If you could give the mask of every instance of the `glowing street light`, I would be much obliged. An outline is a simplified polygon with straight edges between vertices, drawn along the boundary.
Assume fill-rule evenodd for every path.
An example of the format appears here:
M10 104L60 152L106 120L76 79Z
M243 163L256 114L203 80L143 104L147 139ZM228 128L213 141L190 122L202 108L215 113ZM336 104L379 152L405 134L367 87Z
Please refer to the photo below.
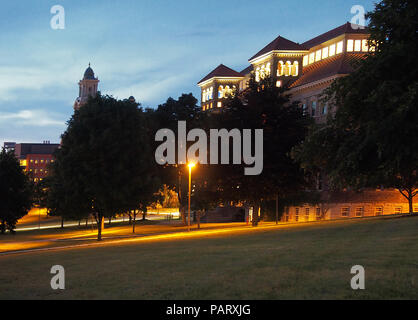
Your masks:
M191 172L193 167L195 167L195 163L191 162L188 164L189 172L189 184L188 201L188 231L190 231L191 211Z

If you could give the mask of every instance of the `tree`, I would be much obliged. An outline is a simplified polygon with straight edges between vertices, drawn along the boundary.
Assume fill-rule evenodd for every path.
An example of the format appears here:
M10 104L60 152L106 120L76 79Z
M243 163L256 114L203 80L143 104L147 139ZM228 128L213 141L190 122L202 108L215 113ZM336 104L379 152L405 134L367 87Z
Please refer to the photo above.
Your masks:
M101 240L102 222L105 217L112 217L118 213L147 208L149 195L156 191L154 187L156 165L149 141L146 120L143 111L137 103L128 100L120 101L108 96L103 96L99 94L77 110L69 121L67 130L62 136L62 147L57 151L55 169L51 172L57 175L53 190L57 196L57 201L64 200L65 206L59 205L60 213L71 217L74 207L71 203L77 201L77 206L82 208L83 212L94 214L98 225L98 240Z
M13 151L6 152L4 147L0 153L0 231L3 235L7 229L14 234L17 221L28 213L31 208L32 202L32 185L20 166L18 161Z
M215 166L215 170L221 170L219 174L210 174L219 178L218 184L222 189L222 196L225 200L237 202L245 202L254 207L254 213L258 211L263 201L275 200L278 194L281 200L296 193L300 194L308 186L309 182L299 164L291 158L290 153L293 147L299 144L304 140L312 120L304 115L297 103L291 103L290 98L285 92L286 88L278 88L271 78L262 79L259 83L252 77L249 82L249 87L244 91L233 96L225 102L225 107L211 117L213 122L212 127L232 129L237 127L242 133L242 129L263 129L263 170L260 175L250 176L244 175L244 165L233 165ZM257 225L258 219L254 218L254 225Z
M171 130L178 136L178 121L186 121L188 130L195 128L201 128L206 115L201 112L201 108L197 105L198 101L191 93L189 94L183 94L176 100L172 98L168 98L164 104L158 106L157 110L149 113L150 121L148 121L154 125L152 141L154 141L155 134L159 129L166 128ZM185 224L186 210L188 203L188 191L187 168L185 164L179 164L175 165L170 165L160 166L159 171L159 175L163 183L168 185L172 189L177 191L178 196L179 210L184 224ZM154 142L154 151L157 147L160 142Z
M418 5L416 1L404 0L382 0L375 8L373 12L368 13L370 36L369 44L374 50L358 63L356 71L345 77L338 80L325 92L324 97L334 108L328 119L326 124L315 127L307 139L296 152L296 157L307 167L325 168L331 183L335 187L351 187L357 189L380 186L395 188L409 201L409 212L413 213L413 199L418 192L417 172L418 164L418 103L417 99L418 85L417 77L418 71L418 62L416 58L418 51Z

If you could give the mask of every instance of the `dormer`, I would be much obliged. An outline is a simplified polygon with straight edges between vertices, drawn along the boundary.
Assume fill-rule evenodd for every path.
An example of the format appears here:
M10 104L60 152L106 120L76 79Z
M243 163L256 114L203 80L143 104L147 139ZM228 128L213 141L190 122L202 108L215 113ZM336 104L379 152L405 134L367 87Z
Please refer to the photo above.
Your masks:
M262 78L269 77L273 77L278 87L283 85L285 83L297 79L301 73L302 57L309 52L305 47L281 36L278 37L262 49L252 57L249 60L253 67L256 81L258 81Z
M201 89L201 102L202 110L204 111L222 107L224 99L226 98L236 90L238 90L240 86L240 82L244 79L244 76L240 73L222 64L221 64L200 81L198 84Z

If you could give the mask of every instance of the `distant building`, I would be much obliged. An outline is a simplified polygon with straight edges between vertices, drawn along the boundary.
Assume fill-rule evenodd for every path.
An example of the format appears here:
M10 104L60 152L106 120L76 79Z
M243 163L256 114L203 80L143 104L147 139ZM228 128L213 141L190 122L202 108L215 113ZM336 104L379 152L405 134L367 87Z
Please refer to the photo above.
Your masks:
M4 142L4 146L3 146L6 152L13 151L14 151L16 144L16 142Z
M93 70L90 66L90 62L89 65L84 74L83 79L79 81L79 95L76 99L74 103L74 110L77 110L87 102L89 97L95 97L98 91L98 85L99 81L97 77L96 78Z
M20 165L33 181L37 182L41 180L48 175L48 165L54 162L53 153L59 148L60 144L52 144L48 141L44 141L43 143L25 143L15 144L15 149L14 149L16 157L19 159Z

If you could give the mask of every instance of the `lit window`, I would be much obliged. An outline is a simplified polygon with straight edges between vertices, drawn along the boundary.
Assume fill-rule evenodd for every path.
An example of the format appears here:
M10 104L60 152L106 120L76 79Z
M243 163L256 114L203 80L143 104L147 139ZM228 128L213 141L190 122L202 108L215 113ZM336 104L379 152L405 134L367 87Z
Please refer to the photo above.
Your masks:
M290 61L287 61L285 65L285 76L290 76L291 74L292 65Z
M402 207L395 207L395 214L401 214L402 212Z
M361 49L362 44L361 40L355 40L354 47L354 51L358 52L362 50Z
M310 56L306 55L303 57L303 66L304 66L308 65L309 57Z
M356 207L356 209L355 213L356 217L362 217L364 214L364 207Z
M315 60L316 62L321 60L321 53L322 51L321 50L317 50L315 56Z
M299 208L296 208L295 211L295 221L298 222L299 218Z
M224 96L225 98L229 96L231 94L231 90L229 86L227 85L224 90Z
M362 51L364 52L368 52L368 40L364 39L366 40L362 40Z
M277 72L277 76L283 76L284 74L284 65L283 61L279 61L278 63Z
M294 61L292 68L292 76L298 76L299 68L299 66L298 61Z
M337 43L336 54L339 54L343 52L343 41L341 41Z
M33 163L35 161L32 159L31 158L30 163Z
M213 107L213 103L211 101L210 105L210 109L214 108Z
M418 206L415 206L413 210L415 212L413 213L418 213Z
M309 64L316 62L315 61L315 53L311 53L309 56Z
M222 102L218 102L217 105L218 108L221 108L222 106Z
M277 82L276 80L276 87L281 87L282 85L282 81L278 80Z
M224 94L224 90L223 86L219 86L218 91L218 98L223 98Z
M354 41L352 40L347 40L347 52L352 52L354 49Z
M268 62L265 68L265 74L266 76L270 76L271 72L271 64L269 63Z
M375 215L378 216L383 215L383 207L379 206L381 207L376 207L375 210Z
M322 58L324 59L328 57L328 47L326 47L322 49Z
M20 166L25 167L27 166L27 160L25 159L21 160L20 161Z
M341 210L341 216L344 217L349 217L350 212L350 208L348 207L342 207Z
M35 164L38 164L38 160L35 160Z
M310 209L311 208L305 208L305 220L308 221L309 221Z
M334 56L336 52L336 48L335 44L334 44L330 46L329 49L329 55L330 57Z

